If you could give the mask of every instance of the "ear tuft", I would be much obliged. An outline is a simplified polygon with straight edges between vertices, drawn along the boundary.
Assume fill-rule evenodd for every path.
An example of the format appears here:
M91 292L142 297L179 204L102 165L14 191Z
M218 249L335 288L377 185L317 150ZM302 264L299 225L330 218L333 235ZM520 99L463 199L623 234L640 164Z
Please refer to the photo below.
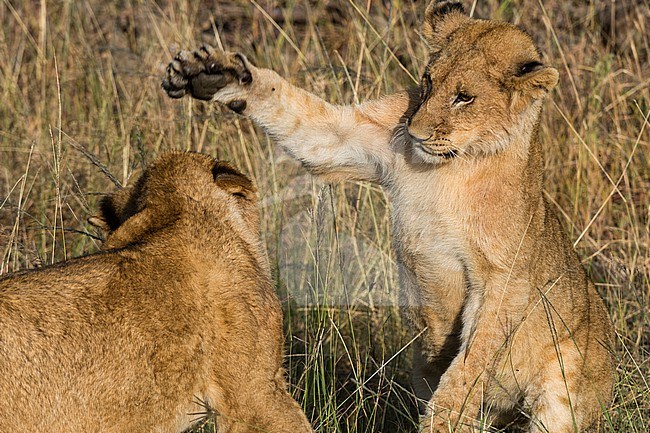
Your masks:
M426 40L432 48L437 47L441 40L445 38L447 34L451 32L450 27L454 27L459 23L459 19L467 18L465 15L465 11L463 6L460 2L444 0L432 0L428 6L425 13L425 17L423 25L423 34ZM447 26L446 23L451 23L451 26Z

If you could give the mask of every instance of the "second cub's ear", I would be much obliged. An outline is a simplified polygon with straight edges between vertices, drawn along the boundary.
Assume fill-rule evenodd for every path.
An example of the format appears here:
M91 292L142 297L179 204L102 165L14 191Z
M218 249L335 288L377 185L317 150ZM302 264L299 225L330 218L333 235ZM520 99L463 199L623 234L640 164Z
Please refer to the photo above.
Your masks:
M134 212L131 208L129 201L132 197L133 187L125 187L103 197L99 203L99 213L88 218L88 223L95 227L108 232L116 230L128 216Z
M441 46L448 35L466 20L469 19L465 14L463 5L459 1L439 0L432 0L429 4L426 10L423 26L423 34L430 47L434 51L441 48Z
M88 223L95 227L108 232L114 230L119 226L120 222L115 205L112 194L102 198L99 205L99 214L88 217Z
M231 165L225 162L220 161L215 164L212 170L215 184L220 188L234 196L250 200L255 199L255 188L251 180Z

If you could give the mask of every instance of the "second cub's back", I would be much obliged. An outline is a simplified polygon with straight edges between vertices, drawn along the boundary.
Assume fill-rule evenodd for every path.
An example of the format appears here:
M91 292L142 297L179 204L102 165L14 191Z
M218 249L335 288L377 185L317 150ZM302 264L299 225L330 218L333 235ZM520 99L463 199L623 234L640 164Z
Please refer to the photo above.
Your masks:
M201 154L173 153L159 158L134 185L106 197L100 206L101 212L90 220L108 232L103 251L46 268L9 275L0 280L0 344L0 403L0 431L24 432L45 431L60 433L73 431L134 432L166 431L179 433L195 421L216 411L219 428L234 432L263 431L312 431L307 419L287 391L282 366L283 343L281 307L273 289L267 259L257 225L255 189L250 181L233 167Z

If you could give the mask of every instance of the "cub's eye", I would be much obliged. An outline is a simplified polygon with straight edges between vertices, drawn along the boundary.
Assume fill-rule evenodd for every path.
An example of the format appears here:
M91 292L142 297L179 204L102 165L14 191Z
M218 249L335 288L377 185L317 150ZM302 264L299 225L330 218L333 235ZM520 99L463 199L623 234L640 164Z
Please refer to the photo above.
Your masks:
M459 92L455 97L452 103L452 106L457 107L471 104L474 100L474 96L472 96L464 92Z
M423 101L430 95L432 88L432 80L429 74L428 73L424 73L424 74L421 81L421 100Z

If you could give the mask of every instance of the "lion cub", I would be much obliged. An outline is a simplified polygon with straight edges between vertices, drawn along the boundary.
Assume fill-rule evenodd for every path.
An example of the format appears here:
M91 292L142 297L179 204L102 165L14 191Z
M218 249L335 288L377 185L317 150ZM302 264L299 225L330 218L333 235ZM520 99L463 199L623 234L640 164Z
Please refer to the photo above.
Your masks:
M422 31L430 47L429 60L418 88L355 106L334 106L286 82L273 71L253 67L243 55L224 53L207 47L178 54L168 68L163 86L171 97L190 96L222 103L255 121L312 172L333 179L358 179L382 184L392 201L393 235L400 273L402 305L415 332L422 333L414 357L414 386L418 395L429 403L421 425L423 432L466 432L507 425L517 419L529 432L580 433L596 426L612 395L613 367L608 350L613 332L604 304L580 264L571 244L542 194L543 158L537 131L542 100L558 81L558 71L544 64L531 38L513 24L467 18L458 2L432 2L427 9Z
M250 180L229 165L202 154L170 153L160 158L146 170L135 185L106 197L101 204L101 214L90 221L109 230L103 251L38 270L17 273L0 279L0 432L108 432L121 433L180 432L205 417L215 414L218 432L312 432L311 426L300 408L287 391L282 365L283 347L282 312L272 284L266 252L260 240L255 190Z

